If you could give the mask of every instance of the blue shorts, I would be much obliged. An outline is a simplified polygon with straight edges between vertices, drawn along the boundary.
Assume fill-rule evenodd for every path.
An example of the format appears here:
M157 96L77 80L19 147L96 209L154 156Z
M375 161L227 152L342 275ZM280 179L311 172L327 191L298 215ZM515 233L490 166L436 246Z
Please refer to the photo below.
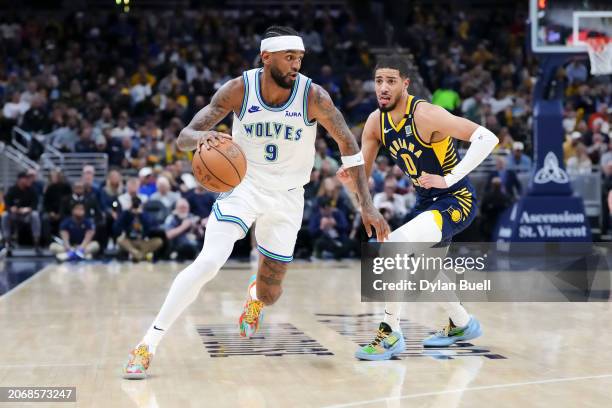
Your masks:
M453 236L459 233L469 226L474 219L477 213L477 201L474 189L471 185L467 185L456 190L440 196L432 198L419 198L415 208L415 216L426 211L438 210L442 217L442 238L441 242L450 242Z

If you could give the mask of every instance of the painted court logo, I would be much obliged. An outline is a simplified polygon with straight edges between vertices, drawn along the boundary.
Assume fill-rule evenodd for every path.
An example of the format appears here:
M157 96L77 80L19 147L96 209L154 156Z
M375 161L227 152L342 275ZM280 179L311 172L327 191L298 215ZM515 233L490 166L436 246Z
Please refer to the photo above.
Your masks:
M557 156L552 152L548 152L544 159L544 163L543 167L536 172L534 179L534 183L539 184L545 184L551 182L559 184L565 184L569 182L569 178L566 172L559 166L559 162Z

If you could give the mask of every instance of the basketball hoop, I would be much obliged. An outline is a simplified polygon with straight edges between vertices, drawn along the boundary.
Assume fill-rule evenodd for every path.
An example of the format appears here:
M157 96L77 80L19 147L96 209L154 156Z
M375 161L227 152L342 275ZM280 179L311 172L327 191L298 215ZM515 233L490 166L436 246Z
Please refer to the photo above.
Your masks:
M587 38L585 42L587 46L591 67L591 75L603 75L612 74L612 39L605 37L597 37L595 38Z

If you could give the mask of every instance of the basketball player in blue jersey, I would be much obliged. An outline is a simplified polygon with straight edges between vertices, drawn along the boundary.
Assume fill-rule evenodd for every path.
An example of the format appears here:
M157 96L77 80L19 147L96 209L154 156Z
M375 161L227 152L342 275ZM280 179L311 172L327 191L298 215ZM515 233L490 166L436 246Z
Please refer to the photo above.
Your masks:
M370 176L375 159L381 146L388 151L397 164L410 178L417 192L416 217L390 234L388 242L440 243L449 242L453 236L466 228L476 216L476 196L467 175L487 157L499 141L497 137L487 129L463 118L455 116L444 109L408 94L408 65L401 57L393 55L379 58L375 71L375 88L379 108L368 116L362 135L362 151L365 160L366 174ZM389 302L385 304L385 316L373 341L356 352L356 358L368 360L386 360L404 351L405 343L400 327L400 317L401 303ZM480 336L482 332L478 320L469 315L459 302L450 302L445 305L449 316L449 324L442 330L423 341L424 347L440 347L449 346L460 340L468 340ZM470 145L463 159L459 157L453 139L469 141ZM350 188L356 188L351 176L342 167L338 172L339 179Z
M203 286L213 278L230 256L235 242L245 236L252 224L256 222L255 234L260 254L258 271L249 284L248 297L239 320L240 335L250 337L255 333L261 323L263 306L275 303L282 293L281 284L291 261L298 231L301 227L304 199L303 185L309 182L315 155L316 123L320 123L338 143L343 164L356 182L357 195L362 208L364 226L370 235L374 229L378 238L383 239L388 236L389 228L382 216L374 207L368 190L363 158L355 139L326 91L299 72L304 52L303 41L293 29L286 27L270 27L264 34L260 48L263 67L244 72L242 76L229 81L216 92L209 105L200 110L178 137L177 144L183 152L209 148L230 139L242 147L248 163L245 178L235 189L218 197L208 222L203 249L193 263L177 275L160 311L142 340L131 352L124 370L124 378L144 379L150 362L163 335L188 305L194 301ZM230 113L234 113L232 136L212 131L215 125Z

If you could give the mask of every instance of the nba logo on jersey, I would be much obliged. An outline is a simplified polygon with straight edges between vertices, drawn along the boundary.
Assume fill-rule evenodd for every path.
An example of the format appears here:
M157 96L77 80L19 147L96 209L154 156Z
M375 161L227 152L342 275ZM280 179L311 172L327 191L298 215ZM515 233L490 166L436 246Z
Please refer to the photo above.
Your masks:
M261 95L260 80L262 69L258 68L243 73L245 91L241 111L234 118L232 133L234 141L244 150L248 163L246 178L258 185L269 189L280 190L303 186L309 181L311 170L314 164L314 145L316 134L316 122L308 121L308 97L311 81L308 77L299 74L294 83L287 101L281 106L268 106Z

